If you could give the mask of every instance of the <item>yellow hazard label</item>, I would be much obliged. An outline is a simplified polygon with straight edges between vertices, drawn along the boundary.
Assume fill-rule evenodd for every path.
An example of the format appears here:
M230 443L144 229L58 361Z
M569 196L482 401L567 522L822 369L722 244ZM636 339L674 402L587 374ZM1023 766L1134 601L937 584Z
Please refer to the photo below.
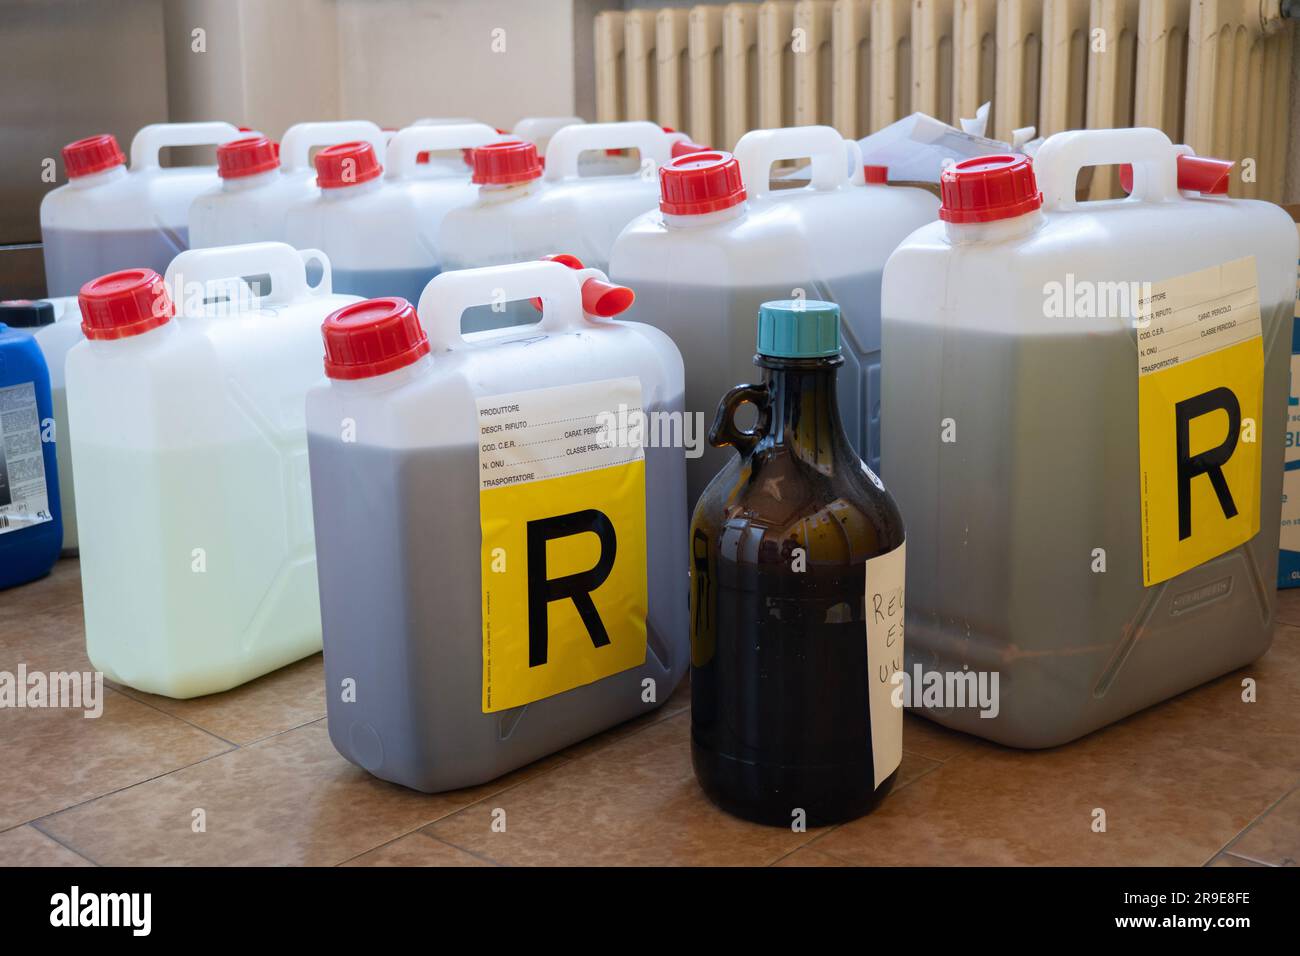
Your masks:
M479 400L480 503L483 645L482 709L487 713L518 707L644 664L646 656L647 583L644 451L617 423L640 411L640 381L630 378L492 396Z
M1140 485L1144 583L1147 587L1165 581L1250 540L1260 528L1261 448L1259 430L1262 419L1264 363L1255 261L1250 257L1151 285L1138 319Z

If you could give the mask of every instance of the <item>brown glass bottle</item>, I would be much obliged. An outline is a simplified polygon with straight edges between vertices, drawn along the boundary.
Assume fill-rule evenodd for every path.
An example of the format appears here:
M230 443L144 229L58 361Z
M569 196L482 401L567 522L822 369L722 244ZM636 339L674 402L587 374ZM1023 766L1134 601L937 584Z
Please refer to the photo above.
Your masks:
M739 453L711 482L695 508L691 534L692 750L695 773L707 796L730 813L759 822L788 827L801 816L812 826L851 819L870 810L892 786L896 770L875 786L865 607L866 562L904 544L903 519L882 483L853 452L841 423L836 396L836 374L843 361L838 352L838 309L834 309L833 342L807 318L781 317L780 309L799 313L835 308L826 303L766 303L786 325L773 329L761 312L757 366L763 371L761 384L737 386L722 399L709 437L714 446L733 445ZM751 430L738 429L734 414L746 402L758 408L757 422Z

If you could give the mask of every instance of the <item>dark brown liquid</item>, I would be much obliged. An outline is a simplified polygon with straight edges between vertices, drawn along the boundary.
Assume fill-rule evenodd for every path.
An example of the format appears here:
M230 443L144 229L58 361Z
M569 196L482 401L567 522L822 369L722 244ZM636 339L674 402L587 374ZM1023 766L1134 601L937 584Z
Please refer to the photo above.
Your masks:
M889 789L896 773L874 786L864 603L866 561L902 545L904 525L892 499L848 445L835 404L835 376L840 359L790 360L762 358L767 401L747 447L716 476L697 505L692 526L692 750L696 775L709 798L729 812L759 822L788 826L802 816L810 826L852 819L870 810Z

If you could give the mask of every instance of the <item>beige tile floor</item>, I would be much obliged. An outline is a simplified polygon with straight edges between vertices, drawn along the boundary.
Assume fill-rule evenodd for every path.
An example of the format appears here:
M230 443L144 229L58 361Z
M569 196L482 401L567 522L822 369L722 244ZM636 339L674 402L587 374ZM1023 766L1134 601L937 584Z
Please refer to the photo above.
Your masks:
M682 687L661 710L481 787L431 797L379 781L337 756L326 735L320 655L225 694L178 702L122 688L109 689L99 720L66 710L0 709L0 865L261 864L447 866L594 864L840 866L886 864L1134 864L1287 866L1300 858L1300 591L1281 592L1275 646L1259 662L1062 748L1035 753L1012 751L907 716L900 784L874 814L849 824L802 833L753 826L713 809L695 786L689 759L689 693ZM0 594L0 669L88 670L84 654L78 564L64 560L47 579ZM1239 684L1246 675L1257 680L1258 701L1242 703ZM1092 832L1093 809L1106 810L1106 833ZM202 810L206 827L195 833L195 810ZM492 828L504 811L505 832Z

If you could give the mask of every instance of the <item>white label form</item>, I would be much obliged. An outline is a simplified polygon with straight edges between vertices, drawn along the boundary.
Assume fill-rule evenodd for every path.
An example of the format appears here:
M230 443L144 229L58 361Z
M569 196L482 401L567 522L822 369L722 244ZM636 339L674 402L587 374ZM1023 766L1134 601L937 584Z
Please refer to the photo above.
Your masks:
M1144 376L1263 335L1254 256L1249 256L1213 267L1151 284L1151 294L1139 302L1137 318L1139 353L1139 376Z
M896 549L866 561L866 617L870 719L875 783L876 787L900 766L902 753L903 707L895 704L895 675L903 673L904 651L905 542Z
M27 382L0 389L0 534L52 521L46 479L40 421L34 383Z
M641 384L635 376L481 397L477 400L479 435L480 490L553 478L627 463L644 458L641 418Z

